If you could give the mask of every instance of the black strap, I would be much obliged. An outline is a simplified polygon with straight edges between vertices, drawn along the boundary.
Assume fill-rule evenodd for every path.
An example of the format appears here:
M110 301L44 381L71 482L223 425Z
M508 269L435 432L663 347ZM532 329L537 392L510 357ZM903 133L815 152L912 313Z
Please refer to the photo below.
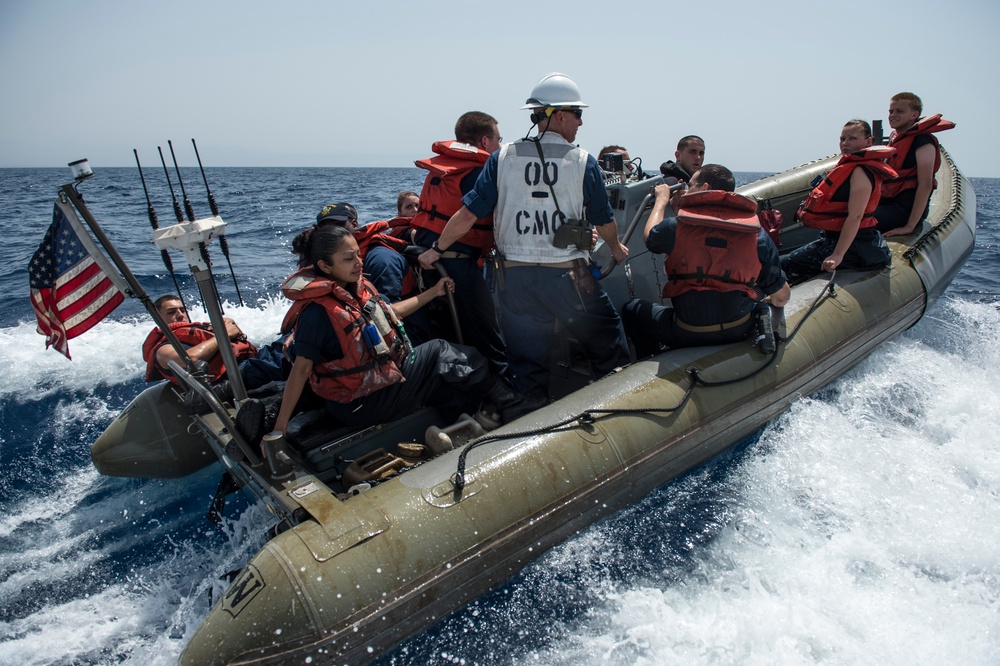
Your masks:
M432 219L438 219L449 220L451 216L443 214L438 212L435 204L431 209L419 208L418 207L418 211L425 213Z
M747 282L742 281L729 277L730 273L728 270L723 276L704 272L700 267L695 273L669 273L669 277L672 281L691 280L702 282L708 279L712 279L731 284L735 284L745 286L756 291L758 286L755 278Z
M545 159L543 152L540 146L540 136L528 140L535 144L540 160L541 174L543 182L547 185L551 193L555 205L556 211L560 219L560 223L565 223L566 217L562 212L558 203L552 184L547 175Z

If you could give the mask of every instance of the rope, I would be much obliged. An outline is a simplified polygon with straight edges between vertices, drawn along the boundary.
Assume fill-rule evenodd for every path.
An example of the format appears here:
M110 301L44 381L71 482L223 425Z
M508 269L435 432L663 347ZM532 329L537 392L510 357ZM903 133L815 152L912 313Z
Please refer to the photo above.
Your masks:
M587 410L558 422L537 428L512 432L503 434L492 434L481 437L466 445L460 453L456 471L452 478L455 488L456 499L460 497L465 485L465 472L467 456L474 449L486 444L506 439L522 438L554 431L575 422L585 425L593 424L602 419L617 415L642 414L653 412L663 412L670 413L682 409L689 399L695 387L699 382L696 369L691 368L686 371L691 377L691 383L679 403L675 407L658 408L654 407L648 408L598 409Z
M786 344L794 338L807 320L819 306L821 300L829 293L830 297L836 298L836 287L834 283L836 275L836 269L831 274L831 276L824 287L814 300L810 307L791 333L785 339L778 338L780 343Z
M785 338L775 335L777 343L774 351L763 365L746 375L724 381L709 381L702 378L696 368L690 368L686 370L691 382L680 402L674 407L650 407L586 410L555 423L537 428L506 433L485 435L467 444L460 453L455 474L452 478L457 502L466 484L465 475L467 456L474 449L486 444L506 439L523 438L555 431L571 424L590 425L600 420L614 416L658 412L672 413L681 409L687 404L695 388L700 385L709 388L725 386L746 380L764 371L777 360L777 345L787 345L797 334L807 320L816 310L827 295L836 297L834 280L837 272L834 271L824 287L814 300L790 335Z

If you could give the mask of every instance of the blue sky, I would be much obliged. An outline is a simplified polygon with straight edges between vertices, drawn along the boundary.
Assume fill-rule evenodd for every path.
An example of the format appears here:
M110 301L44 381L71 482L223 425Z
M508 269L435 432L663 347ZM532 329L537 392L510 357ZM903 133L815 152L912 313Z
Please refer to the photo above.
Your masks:
M595 152L610 142L624 145L650 169L672 156L679 137L693 132L707 139L707 159L740 171L778 171L836 151L840 128L848 118L884 118L890 95L907 89L923 97L926 113L940 112L959 125L940 138L967 176L999 177L1000 132L993 117L1000 104L995 72L1000 68L1000 4L993 0L896 4L864 1L656 2L491 3L451 0L351 3L176 0L168 3L0 0L0 167L60 166L86 156L94 167L131 165L133 147L148 163L156 160L156 145L198 143L205 163L212 166L405 166L428 154L432 141L450 137L455 119L466 110L483 110L498 118L505 139L523 135L531 125L520 107L535 81L551 70L572 75L589 105L577 142Z

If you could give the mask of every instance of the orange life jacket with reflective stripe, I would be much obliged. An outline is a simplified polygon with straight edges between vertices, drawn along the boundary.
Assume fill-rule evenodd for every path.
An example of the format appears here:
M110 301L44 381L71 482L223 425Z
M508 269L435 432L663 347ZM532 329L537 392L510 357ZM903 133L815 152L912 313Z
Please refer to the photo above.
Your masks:
M868 170L873 176L874 181L872 191L866 204L859 228L868 228L876 226L877 221L873 215L883 191L883 181L897 174L884 160L895 153L895 148L888 146L873 146L860 151L843 155L835 166L810 193L798 209L797 217L805 226L833 232L840 232L847 217L849 201L833 201L832 198L843 185L848 182L856 167L862 167Z
M362 277L354 289L349 291L325 277L319 276L311 269L303 269L290 276L282 285L282 292L293 303L282 324L282 331L286 333L292 330L305 307L314 302L324 307L339 341L344 357L314 364L310 378L310 386L316 394L325 399L342 403L348 403L405 379L398 366L409 352L409 345L391 308L384 302L370 282ZM377 307L390 325L380 334L388 349L388 354L379 354L372 348L363 331L364 327L376 321L372 310Z
M719 190L708 190L687 194L681 197L678 211L674 247L665 260L665 270L669 279L662 292L665 297L674 297L690 291L740 291L754 299L758 298L756 284L762 267L757 250L757 237L761 228L757 215L757 203L743 195Z
M154 328L143 343L142 356L147 365L145 381L149 382L167 379L178 386L182 386L179 380L168 371L160 367L156 361L156 351L164 344L168 344L166 336L159 328ZM191 347L216 337L207 323L174 322L168 325L182 344ZM232 348L237 361L255 357L258 351L248 340L231 341ZM219 380L225 375L226 371L221 354L216 353L209 361L209 381L213 383Z
M903 164L909 153L914 140L918 135L934 133L954 128L956 123L942 119L941 113L920 118L915 125L900 133L894 133L888 144L896 149L896 155L888 159L888 163L898 174L884 182L881 195L885 198L892 198L909 189L917 189L917 167L903 168ZM940 168L940 156L939 143L936 137L931 136L935 147L934 174ZM933 180L933 189L937 186L936 180Z
M389 231L388 232L389 235L397 238L408 238L411 226L412 217L400 216L396 216L385 221L384 221L388 226Z
M360 227L353 234L358 244L360 255L363 260L372 245L382 245L401 253L407 246L407 242L400 238L388 234L391 228L388 221L375 221Z
M418 212L411 221L411 226L430 230L440 234L451 216L462 207L461 180L474 169L484 166L490 154L471 145L454 140L435 142L432 146L435 157L415 161L416 166L429 171L420 194L420 202ZM469 232L460 239L462 243L476 247L486 252L494 245L493 219L491 215L475 222Z

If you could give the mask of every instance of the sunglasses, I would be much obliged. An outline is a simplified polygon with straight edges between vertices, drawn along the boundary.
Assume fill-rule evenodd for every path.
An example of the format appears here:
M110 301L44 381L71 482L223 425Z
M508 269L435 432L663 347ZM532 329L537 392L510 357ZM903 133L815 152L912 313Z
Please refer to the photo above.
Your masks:
M583 108L570 108L568 109L560 109L560 111L566 112L575 115L577 119L581 119L583 114Z

